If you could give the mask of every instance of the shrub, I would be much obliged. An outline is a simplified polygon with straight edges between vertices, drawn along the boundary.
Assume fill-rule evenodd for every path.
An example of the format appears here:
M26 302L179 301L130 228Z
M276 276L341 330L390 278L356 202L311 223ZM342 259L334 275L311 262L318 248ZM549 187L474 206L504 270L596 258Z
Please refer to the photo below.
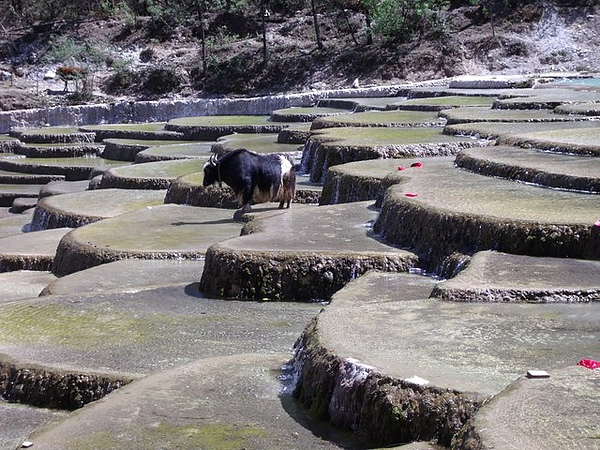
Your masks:
M172 67L152 67L143 72L142 76L144 79L142 88L144 93L160 95L179 90L184 81L183 77L177 69Z
M366 0L366 4L372 16L374 24L373 29L385 38L400 42L405 42L416 36L421 36L426 30L438 33L443 25L443 21L439 12L449 4L449 0L434 0L430 1L422 0Z
M117 71L108 78L105 83L105 89L108 94L122 94L131 93L134 91L134 87L140 83L140 75L136 72L128 67L126 67Z
M87 40L77 40L71 37L65 36L52 36L50 39L48 49L43 59L48 63L56 63L77 62L89 65L98 64L103 64L109 54L106 44L102 42L98 42L94 43Z

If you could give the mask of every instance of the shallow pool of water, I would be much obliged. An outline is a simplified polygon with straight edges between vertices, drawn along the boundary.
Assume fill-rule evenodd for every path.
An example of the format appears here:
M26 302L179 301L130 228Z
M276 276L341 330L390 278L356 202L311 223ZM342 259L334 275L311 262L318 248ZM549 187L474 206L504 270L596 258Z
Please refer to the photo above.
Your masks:
M556 84L578 85L589 86L600 87L600 78L570 78L566 79L556 80Z

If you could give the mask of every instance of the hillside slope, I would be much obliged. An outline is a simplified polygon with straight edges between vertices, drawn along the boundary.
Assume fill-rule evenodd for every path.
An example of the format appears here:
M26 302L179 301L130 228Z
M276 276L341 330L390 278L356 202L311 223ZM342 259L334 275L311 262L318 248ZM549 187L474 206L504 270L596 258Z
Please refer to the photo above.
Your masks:
M0 109L8 110L57 104L180 97L257 95L351 86L357 79L361 86L390 84L466 75L511 74L554 72L600 72L600 6L566 6L557 2L522 4L490 22L479 7L460 7L446 12L443 33L402 44L392 44L377 38L367 46L364 17L356 13L343 17L332 14L318 16L324 47L317 48L312 18L308 11L297 12L293 17L271 16L266 23L266 61L264 52L261 20L236 15L223 15L213 18L206 51L207 70L203 73L200 40L192 20L188 26L180 26L161 34L148 18L137 18L134 24L113 19L43 24L32 29L5 29L4 41L0 41ZM73 43L90 46L88 54L97 52L99 57L90 64L86 90L80 84L69 83L69 93L63 92L64 82L54 75L58 66L82 64L76 57L69 57L65 48Z

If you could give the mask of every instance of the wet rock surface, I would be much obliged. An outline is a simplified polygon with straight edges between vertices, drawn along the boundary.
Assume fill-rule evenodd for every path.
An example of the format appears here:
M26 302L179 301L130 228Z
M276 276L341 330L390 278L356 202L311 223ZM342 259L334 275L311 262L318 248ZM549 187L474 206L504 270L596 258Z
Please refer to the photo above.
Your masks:
M161 205L123 214L76 229L63 238L57 248L52 271L58 275L64 275L105 263L130 258L155 259L201 259L209 246L216 240L238 236L242 225L232 220L230 211L177 205ZM132 240L132 229L136 230Z
M504 448L510 445L522 448L549 448L594 449L599 448L598 437L600 413L594 408L585 408L585 413L581 415L581 405L596 406L598 399L597 387L600 380L600 373L582 367L571 367L554 371L549 378L532 379L522 376L483 407L461 432L455 441L458 448L472 449L485 448ZM548 397L548 392L555 393Z
M596 302L600 301L600 280L597 275L600 268L600 261L534 257L519 255L513 255L491 251L483 251L475 254L468 262L468 266L455 277L437 285L432 295L449 301L470 302L506 302L547 303Z
M600 171L600 158L594 158L578 157L572 154L556 153L549 154L541 150L501 146L492 146L488 148L466 149L458 155L455 161L457 166L483 175L499 177L522 182L562 189L576 190L591 193L600 193L600 180L597 175Z
M211 358L153 374L114 393L109 402L99 402L74 414L71 418L45 432L40 432L32 436L32 441L41 448L56 446L66 449L93 441L95 448L110 448L117 446L140 448L189 446L193 448L248 448L276 450L283 448L335 449L340 448L360 448L350 437L339 432L329 432L298 418L290 399L282 399L279 392L280 383L276 375L286 358L286 354L242 354L234 357ZM331 442L338 441L341 445Z
M72 230L71 228L59 228L55 229L39 231L34 233L23 233L0 238L0 272L4 272L18 270L33 270L50 271L53 264L57 249L61 240L65 234Z
M446 256L454 252L469 254L483 250L494 249L505 252L535 256L545 256L596 259L600 256L600 233L595 223L600 201L600 197L569 191L551 190L489 177L485 177L454 169L444 161L428 161L419 170L410 172L404 183L395 185L388 190L374 229L390 242L415 249L427 262L427 270L435 270ZM428 224L427 228L422 227L423 222Z
M37 231L55 228L75 228L107 218L147 207L162 205L164 200L165 191L124 189L125 190L109 189L96 190L48 196L39 200L35 209L30 226L30 231Z
M529 369L542 369L553 375L577 363L577 358L594 352L598 348L594 340L600 325L598 304L577 305L519 305L445 302L428 296L436 284L429 278L416 275L373 273L363 276L334 295L330 304L305 331L296 345L296 359L301 375L294 393L312 413L353 429L379 445L408 441L427 436L443 445L455 448L476 448L453 442L455 434L474 416L476 424L482 401L501 392ZM587 410L583 408L577 412L571 409L569 421L576 422L577 415L595 431L580 430L571 436L597 432L597 425L589 420ZM537 407L546 411L547 401L541 394L532 405L524 409L532 411ZM593 405L598 401L598 392L586 396ZM490 434L500 437L492 423L488 422ZM501 407L494 411L509 416L510 411ZM556 346L548 347L548 342L561 342ZM506 431L505 442L513 442Z

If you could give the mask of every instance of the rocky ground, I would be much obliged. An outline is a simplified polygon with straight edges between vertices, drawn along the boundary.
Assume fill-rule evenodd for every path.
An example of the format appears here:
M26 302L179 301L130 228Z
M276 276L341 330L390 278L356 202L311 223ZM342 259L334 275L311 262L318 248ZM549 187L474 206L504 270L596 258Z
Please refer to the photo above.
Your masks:
M548 2L541 5L524 5L496 17L493 23L483 17L479 7L461 7L446 12L444 32L436 37L427 36L407 44L390 45L377 37L372 45L366 45L364 18L356 13L342 27L340 15L320 15L320 27L323 38L323 49L317 48L313 24L309 11L298 12L294 17L271 16L267 24L267 62L263 61L262 22L253 18L234 16L215 19L207 48L208 71L202 74L198 30L192 26L158 30L148 18L138 18L134 24L116 20L88 20L78 23L59 22L31 28L7 28L0 41L0 109L7 110L71 103L207 96L261 95L278 92L295 92L318 89L349 87L358 80L359 85L382 85L462 75L514 74L538 72L600 72L600 17L597 6L577 7ZM68 37L79 43L91 43L101 57L90 68L87 96L75 94L83 88L70 83L68 93L64 92L64 83L54 75L59 62L48 63L50 55L56 57L59 36Z

